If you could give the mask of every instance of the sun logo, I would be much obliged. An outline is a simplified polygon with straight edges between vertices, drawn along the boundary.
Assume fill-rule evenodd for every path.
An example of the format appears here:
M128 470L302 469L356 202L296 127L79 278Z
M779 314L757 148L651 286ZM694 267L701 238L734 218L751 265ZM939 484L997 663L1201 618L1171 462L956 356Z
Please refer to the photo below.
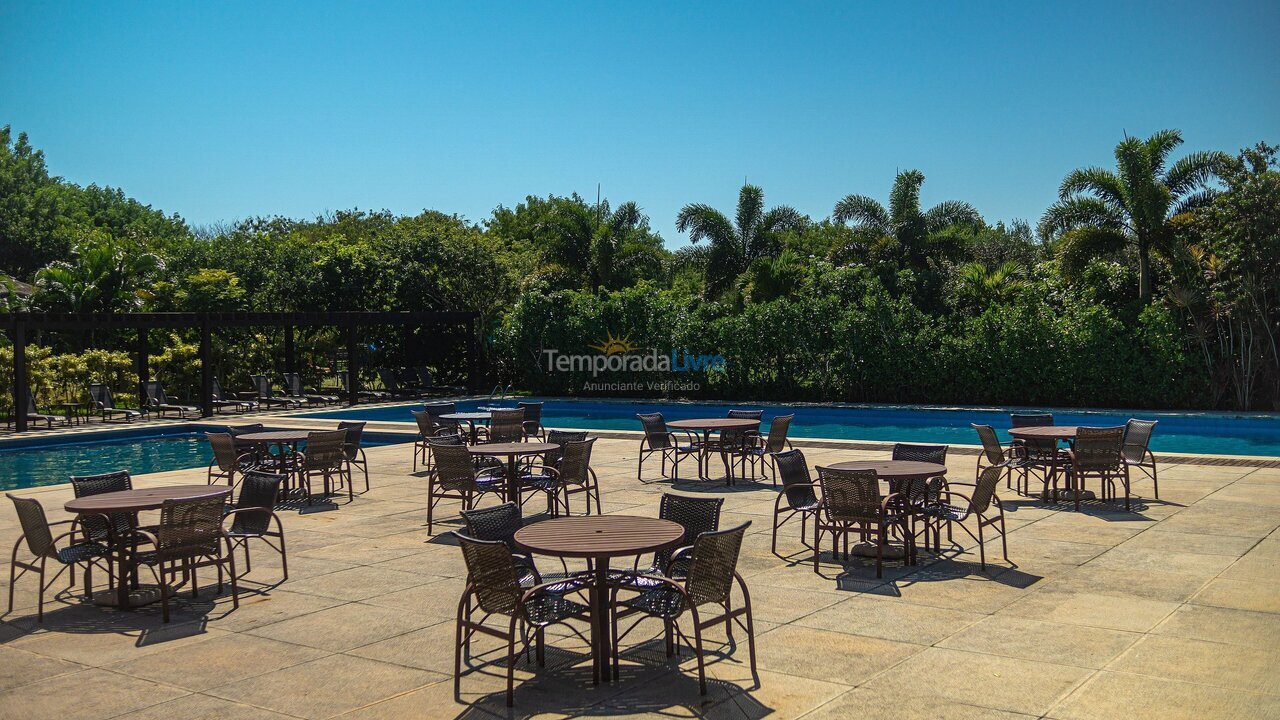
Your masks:
M598 350L605 355L608 356L633 352L638 349L636 346L632 345L628 337L614 337L611 332L608 332L606 340L598 345L589 345L589 347Z

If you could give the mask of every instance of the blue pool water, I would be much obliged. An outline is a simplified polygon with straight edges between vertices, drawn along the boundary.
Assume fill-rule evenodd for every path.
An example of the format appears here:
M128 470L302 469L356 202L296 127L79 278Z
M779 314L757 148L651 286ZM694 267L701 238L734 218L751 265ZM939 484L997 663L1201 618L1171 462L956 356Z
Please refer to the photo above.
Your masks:
M29 443L10 443L0 446L0 491L68 482L70 475L93 474L123 469L135 475L208 466L212 459L212 451L203 434L203 428L198 431L191 427L171 426L160 433L157 429L140 429L110 433L110 439L87 440L83 435L77 438L41 438ZM362 439L363 446L375 446L410 441L411 436L365 432Z
M790 433L794 437L963 444L979 444L970 423L989 424L1003 432L1009 428L1009 410L980 408L931 408L896 406L836 406L741 403L736 404L527 398L523 400L544 402L543 425L549 428L557 427L608 430L640 430L636 413L661 412L667 420L723 416L729 407L763 409L765 424L775 415L795 413ZM1266 456L1280 456L1280 415L1092 410L1053 410L1057 424L1104 426L1122 425L1131 417L1159 420L1151 446L1157 452ZM410 410L422 408L417 403L304 413L313 417L392 422L413 422ZM495 402L484 400L457 403L459 412L493 404L514 405L514 401Z

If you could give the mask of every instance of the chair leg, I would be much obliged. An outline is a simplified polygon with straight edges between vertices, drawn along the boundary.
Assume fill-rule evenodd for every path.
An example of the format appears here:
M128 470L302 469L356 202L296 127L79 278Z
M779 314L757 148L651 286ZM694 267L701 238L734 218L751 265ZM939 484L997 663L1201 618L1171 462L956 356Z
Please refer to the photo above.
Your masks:
M510 623L510 631L508 635L507 671L506 702L507 707L512 707L514 703L514 669L516 656L515 651L516 621L516 617L513 616Z
M707 693L705 671L705 665L700 624L698 621L698 615L693 615L695 651L698 669L700 695L705 696Z

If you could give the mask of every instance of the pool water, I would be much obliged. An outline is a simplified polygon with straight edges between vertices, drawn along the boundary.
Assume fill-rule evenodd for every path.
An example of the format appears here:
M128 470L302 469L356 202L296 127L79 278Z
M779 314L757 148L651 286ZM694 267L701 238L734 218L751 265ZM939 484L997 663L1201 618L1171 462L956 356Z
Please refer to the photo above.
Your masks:
M700 403L587 400L556 398L521 398L544 403L542 423L546 427L610 430L640 430L637 413L661 412L667 420L724 416L729 407L764 409L764 428L774 415L795 414L789 434L793 437L979 445L972 423L993 425L1007 440L1009 408L942 408L899 406L809 405ZM1134 417L1159 421L1151 445L1156 452L1261 456L1280 456L1280 415L1061 409L1053 411L1056 423L1066 425L1117 426ZM420 403L303 413L312 417L412 423L411 410L422 408ZM514 405L514 400L457 402L458 412L474 410L479 406ZM1025 408L1016 412L1036 412Z
M212 450L202 431L191 430L157 434L152 430L145 429L103 440L88 440L83 436L76 437L76 442L61 441L57 438L42 438L34 444L10 449L0 445L0 491L68 482L69 476L95 474L124 469L135 475L176 470L207 467L212 460ZM362 438L362 445L369 447L411 441L413 436L366 432Z

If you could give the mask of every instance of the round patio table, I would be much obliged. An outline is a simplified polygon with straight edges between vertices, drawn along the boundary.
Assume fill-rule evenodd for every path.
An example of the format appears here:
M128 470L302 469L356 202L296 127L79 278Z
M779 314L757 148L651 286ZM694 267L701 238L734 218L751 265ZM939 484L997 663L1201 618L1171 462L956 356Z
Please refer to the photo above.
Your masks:
M254 444L275 446L277 451L275 455L278 469L287 474L288 466L288 456L296 454L299 444L306 441L310 433L316 431L306 430L277 430L248 433L234 436L235 440Z
M469 428L469 441L471 445L475 445L478 441L477 434L477 423L490 421L491 413L487 411L482 412L467 412L443 414L438 416L441 419L455 422L466 422Z
M836 463L826 467L839 470L874 470L879 478L888 482L891 492L898 492L900 484L904 481L924 480L946 475L947 467L941 464L917 461L895 460L856 460ZM853 553L862 556L875 557L877 552L873 543L860 543L853 548ZM883 553L883 557L897 559L903 557L904 551L899 545L886 544Z
M516 461L518 457L545 453L560 448L557 444L534 442L517 442L513 443L493 443L475 444L468 446L468 450L474 455L504 458L506 463L507 501L514 502L520 504L520 487Z
M79 515L107 515L112 513L135 512L159 509L168 500L192 500L227 496L232 491L226 487L200 484L196 485L181 485L110 492L76 498L65 503L64 508L67 512ZM125 610L131 609L159 600L159 589L154 586L143 586L130 591L131 579L137 571L132 544L121 538L116 549L117 565L117 587L114 595L107 591L95 595L94 600L96 604L113 606Z
M610 660L612 653L610 645L608 594L608 566L611 558L636 556L676 546L684 539L685 532L682 526L672 521L647 517L619 515L598 515L556 518L528 525L516 532L514 539L517 546L530 552L554 557L587 559L592 562L593 581L590 590L593 679L603 678L606 682L610 680Z
M699 418L667 421L666 427L702 433L702 450L699 454L699 480L704 478L703 470L705 463L706 449L710 442L710 436L712 432L722 432L726 430L759 430L760 420L719 417L721 418ZM732 471L726 460L726 478L732 484Z
M1009 434L1015 438L1025 440L1053 441L1055 445L1058 440L1074 441L1078 433L1078 426L1053 425L1049 426L1028 426L1009 429ZM1047 502L1061 497L1074 502L1075 509L1079 510L1080 500L1093 500L1095 495L1092 491L1075 489L1073 475L1067 474L1072 480L1069 488L1055 489L1059 471L1059 462L1047 462L1049 475L1046 479L1046 488L1040 497Z

